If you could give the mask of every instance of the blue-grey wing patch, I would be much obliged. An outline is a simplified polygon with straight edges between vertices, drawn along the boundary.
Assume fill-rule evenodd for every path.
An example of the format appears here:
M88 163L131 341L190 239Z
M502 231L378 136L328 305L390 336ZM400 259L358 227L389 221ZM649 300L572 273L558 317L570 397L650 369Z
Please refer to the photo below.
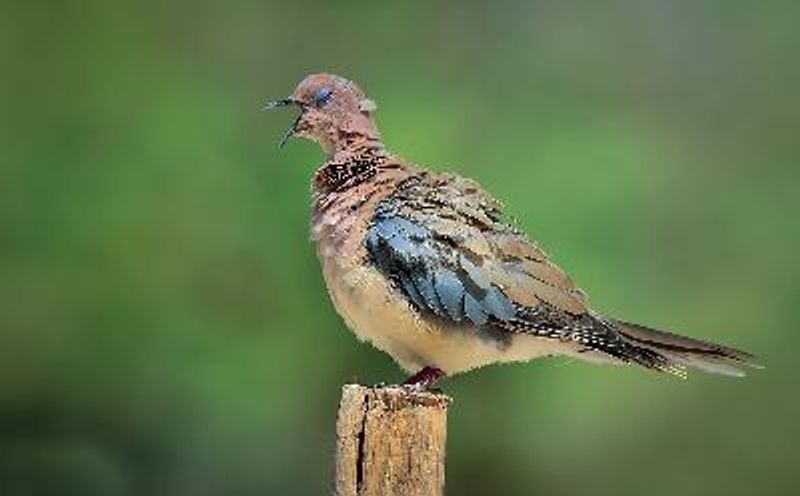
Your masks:
M398 286L420 311L429 311L439 316L459 322L465 319L480 327L486 325L490 320L507 321L516 318L516 308L502 290L490 283L482 268L449 243L437 237L431 229L398 215L379 215L367 233L366 246L372 262Z

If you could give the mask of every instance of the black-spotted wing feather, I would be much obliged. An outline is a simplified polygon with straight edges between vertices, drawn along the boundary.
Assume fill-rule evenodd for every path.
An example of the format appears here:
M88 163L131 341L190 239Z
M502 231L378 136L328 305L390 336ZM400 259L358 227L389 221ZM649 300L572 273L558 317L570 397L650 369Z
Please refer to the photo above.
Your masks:
M472 182L458 176L422 173L406 182L378 205L366 238L366 247L372 263L396 284L417 310L457 322L466 322L502 340L515 334L527 334L574 343L579 351L596 350L623 362L636 362L646 367L682 375L682 363L725 372L717 363L708 364L707 353L696 352L693 357L679 356L669 347L652 343L646 346L622 332L619 322L598 316L589 310L584 293L533 243L501 218L501 205Z

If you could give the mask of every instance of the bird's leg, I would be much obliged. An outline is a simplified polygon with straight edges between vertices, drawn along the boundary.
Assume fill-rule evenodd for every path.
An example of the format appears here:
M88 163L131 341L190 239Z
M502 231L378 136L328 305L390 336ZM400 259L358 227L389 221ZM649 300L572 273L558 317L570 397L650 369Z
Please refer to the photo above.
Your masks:
M422 369L407 379L402 385L405 387L422 390L426 390L443 378L447 374L439 368L426 366Z

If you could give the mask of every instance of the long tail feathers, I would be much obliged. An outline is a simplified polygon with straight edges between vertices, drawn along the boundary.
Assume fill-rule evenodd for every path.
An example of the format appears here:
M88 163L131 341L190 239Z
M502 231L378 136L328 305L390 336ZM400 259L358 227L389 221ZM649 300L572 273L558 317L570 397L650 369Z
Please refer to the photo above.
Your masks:
M638 351L631 359L646 366L684 377L686 367L696 368L707 372L737 377L745 376L742 367L762 368L754 362L755 356L736 349L675 334L650 328L637 324L612 319L618 333ZM657 360L655 366L652 359L652 351L666 360ZM647 361L639 360L639 355Z

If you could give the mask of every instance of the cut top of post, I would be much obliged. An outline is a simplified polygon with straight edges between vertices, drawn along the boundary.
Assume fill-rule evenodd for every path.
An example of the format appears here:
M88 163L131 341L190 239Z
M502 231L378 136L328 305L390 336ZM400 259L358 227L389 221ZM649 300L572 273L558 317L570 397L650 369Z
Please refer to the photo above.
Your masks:
M336 493L340 496L406 495L411 496L431 496L443 494L445 467L446 422L447 408L453 399L443 394L394 386L384 387L370 387L346 384L343 388L337 424Z

